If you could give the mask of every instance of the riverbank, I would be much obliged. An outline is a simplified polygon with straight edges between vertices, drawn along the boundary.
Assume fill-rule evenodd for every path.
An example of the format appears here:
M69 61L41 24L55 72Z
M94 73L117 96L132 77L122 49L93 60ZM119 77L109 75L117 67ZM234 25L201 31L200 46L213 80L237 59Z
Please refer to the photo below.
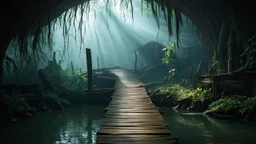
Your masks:
M24 119L30 118L35 116L43 112L49 112L57 110L62 110L67 107L71 105L96 104L106 105L108 103L109 99L113 92L113 90L101 91L101 89L113 89L115 84L115 78L117 77L107 70L98 70L93 72L93 88L98 90L100 90L94 93L89 93L85 91L87 87L87 82L86 73L71 75L65 74L61 74L61 82L57 83L54 81L57 79L44 73L44 80L42 83L30 85L4 85L2 94L1 103L1 123L5 126L9 125L14 122Z
M210 89L194 88L190 86L185 86L178 84L174 84L168 85L161 83L156 84L144 86L147 90L149 95L154 103L158 106L161 107L165 106L166 107L172 108L181 113L185 112L199 112L212 118L221 119L234 119L246 121L254 121L256 116L256 97L249 97L236 95L226 96L223 95L218 97L214 97Z

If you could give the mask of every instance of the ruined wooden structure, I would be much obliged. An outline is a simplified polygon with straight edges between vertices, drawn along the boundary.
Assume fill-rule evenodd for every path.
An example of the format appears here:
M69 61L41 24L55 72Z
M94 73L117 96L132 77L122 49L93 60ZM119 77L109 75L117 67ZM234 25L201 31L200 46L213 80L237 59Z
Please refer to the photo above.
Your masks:
M211 87L214 95L217 96L221 94L221 93L228 94L238 94L247 96L251 96L255 95L256 83L256 72L252 69L242 71L234 72L230 74L215 75L209 76L199 76L197 79L198 84L206 86Z

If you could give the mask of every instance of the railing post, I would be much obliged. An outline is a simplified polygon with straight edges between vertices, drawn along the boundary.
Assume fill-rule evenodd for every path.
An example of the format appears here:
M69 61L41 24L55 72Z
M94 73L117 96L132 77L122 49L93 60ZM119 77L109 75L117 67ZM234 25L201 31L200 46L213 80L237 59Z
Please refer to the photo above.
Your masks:
M87 67L87 71L88 85L88 90L91 90L92 88L92 63L91 54L91 50L88 48L86 48L86 53Z
M97 68L99 71L99 57L97 57Z
M136 52L134 52L135 58L135 71L137 68L137 56Z

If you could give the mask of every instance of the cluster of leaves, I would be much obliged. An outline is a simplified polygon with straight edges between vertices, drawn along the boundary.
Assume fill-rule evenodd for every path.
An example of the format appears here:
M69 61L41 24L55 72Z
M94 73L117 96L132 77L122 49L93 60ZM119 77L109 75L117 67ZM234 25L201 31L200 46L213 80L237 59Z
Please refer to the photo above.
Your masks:
M48 100L49 103L56 105L60 105L61 107L63 106L67 106L71 104L67 101L68 100L62 98L56 93L48 91L44 91L42 97L43 95L43 98Z
M256 48L255 50L256 42L256 35L254 36L248 40L249 44L249 46L245 49L243 54L241 56L247 55L247 59L246 64L247 67L254 67L256 65L255 61L256 55ZM243 63L242 60L241 63Z
M70 76L66 76L64 82L62 83L62 87L63 87L68 90L70 91L77 92L83 91L87 86L87 78L85 76L81 75L68 75Z
M171 86L166 88L162 88L161 91L168 92L172 93L175 99L179 100L183 99L190 98L194 101L202 100L200 101L202 101L209 98L212 98L212 94L210 90L206 90L202 88L198 87L197 89L193 89L192 87L187 87L177 84L175 84Z
M165 48L161 51L164 51L164 57L161 59L163 64L170 65L173 63L175 56L176 51L176 47L175 43L166 44L165 42L164 46L165 44Z
M253 109L256 105L256 97L251 97L247 98L246 96L232 95L234 96L226 97L222 98L215 102L211 103L207 111L210 112L230 113L240 112L239 113L239 114L243 114L248 112Z
M171 67L169 71L169 75L165 77L165 81L169 81L170 80L174 77L175 73L175 71L176 71L174 67L175 67L174 64L174 60L176 52L176 47L175 43L166 44L165 42L164 46L165 44L165 48L162 50L164 53L164 55L162 59L161 58L162 63L166 65Z
M212 60L209 70L209 73L212 74L221 74L225 72L225 69L223 67L223 63L215 57L213 57Z

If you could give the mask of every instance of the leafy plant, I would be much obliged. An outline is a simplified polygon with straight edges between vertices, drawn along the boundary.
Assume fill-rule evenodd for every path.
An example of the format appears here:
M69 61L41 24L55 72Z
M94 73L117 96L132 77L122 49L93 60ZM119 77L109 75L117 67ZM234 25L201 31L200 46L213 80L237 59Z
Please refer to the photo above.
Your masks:
M255 50L256 42L256 35L254 36L251 38L250 38L248 42L249 42L249 46L245 49L243 55L242 53L241 57L245 55L246 55L247 58L246 63L246 67L254 67L256 65L255 61L256 55L256 48Z
M170 65L173 63L176 51L176 47L175 43L166 44L165 42L164 46L165 44L165 48L161 50L164 51L164 57L161 59L163 64Z
M87 85L87 78L85 76L81 75L68 75L70 76L66 76L64 81L61 86L70 91L75 93L83 91L85 87L86 89Z
M215 57L212 57L212 61L209 69L209 73L212 74L220 74L225 72L225 69L223 67L223 63Z
M66 100L62 98L59 97L59 95L53 92L48 91L44 91L43 93L43 97L46 101L49 106L50 104L50 107L61 107L70 105L70 103Z
M234 96L226 97L222 98L217 101L214 102L209 105L208 112L215 112L228 113L232 113L243 114L248 112L253 109L256 105L256 97L252 97L248 98L246 96L232 95Z
M192 87L188 87L182 86L178 84L175 84L171 86L166 88L162 88L161 91L164 92L168 92L172 93L175 99L179 100L183 99L190 98L194 101L202 100L202 101L209 98L212 98L212 94L210 90L206 90L202 88L198 87L197 89L193 89Z

